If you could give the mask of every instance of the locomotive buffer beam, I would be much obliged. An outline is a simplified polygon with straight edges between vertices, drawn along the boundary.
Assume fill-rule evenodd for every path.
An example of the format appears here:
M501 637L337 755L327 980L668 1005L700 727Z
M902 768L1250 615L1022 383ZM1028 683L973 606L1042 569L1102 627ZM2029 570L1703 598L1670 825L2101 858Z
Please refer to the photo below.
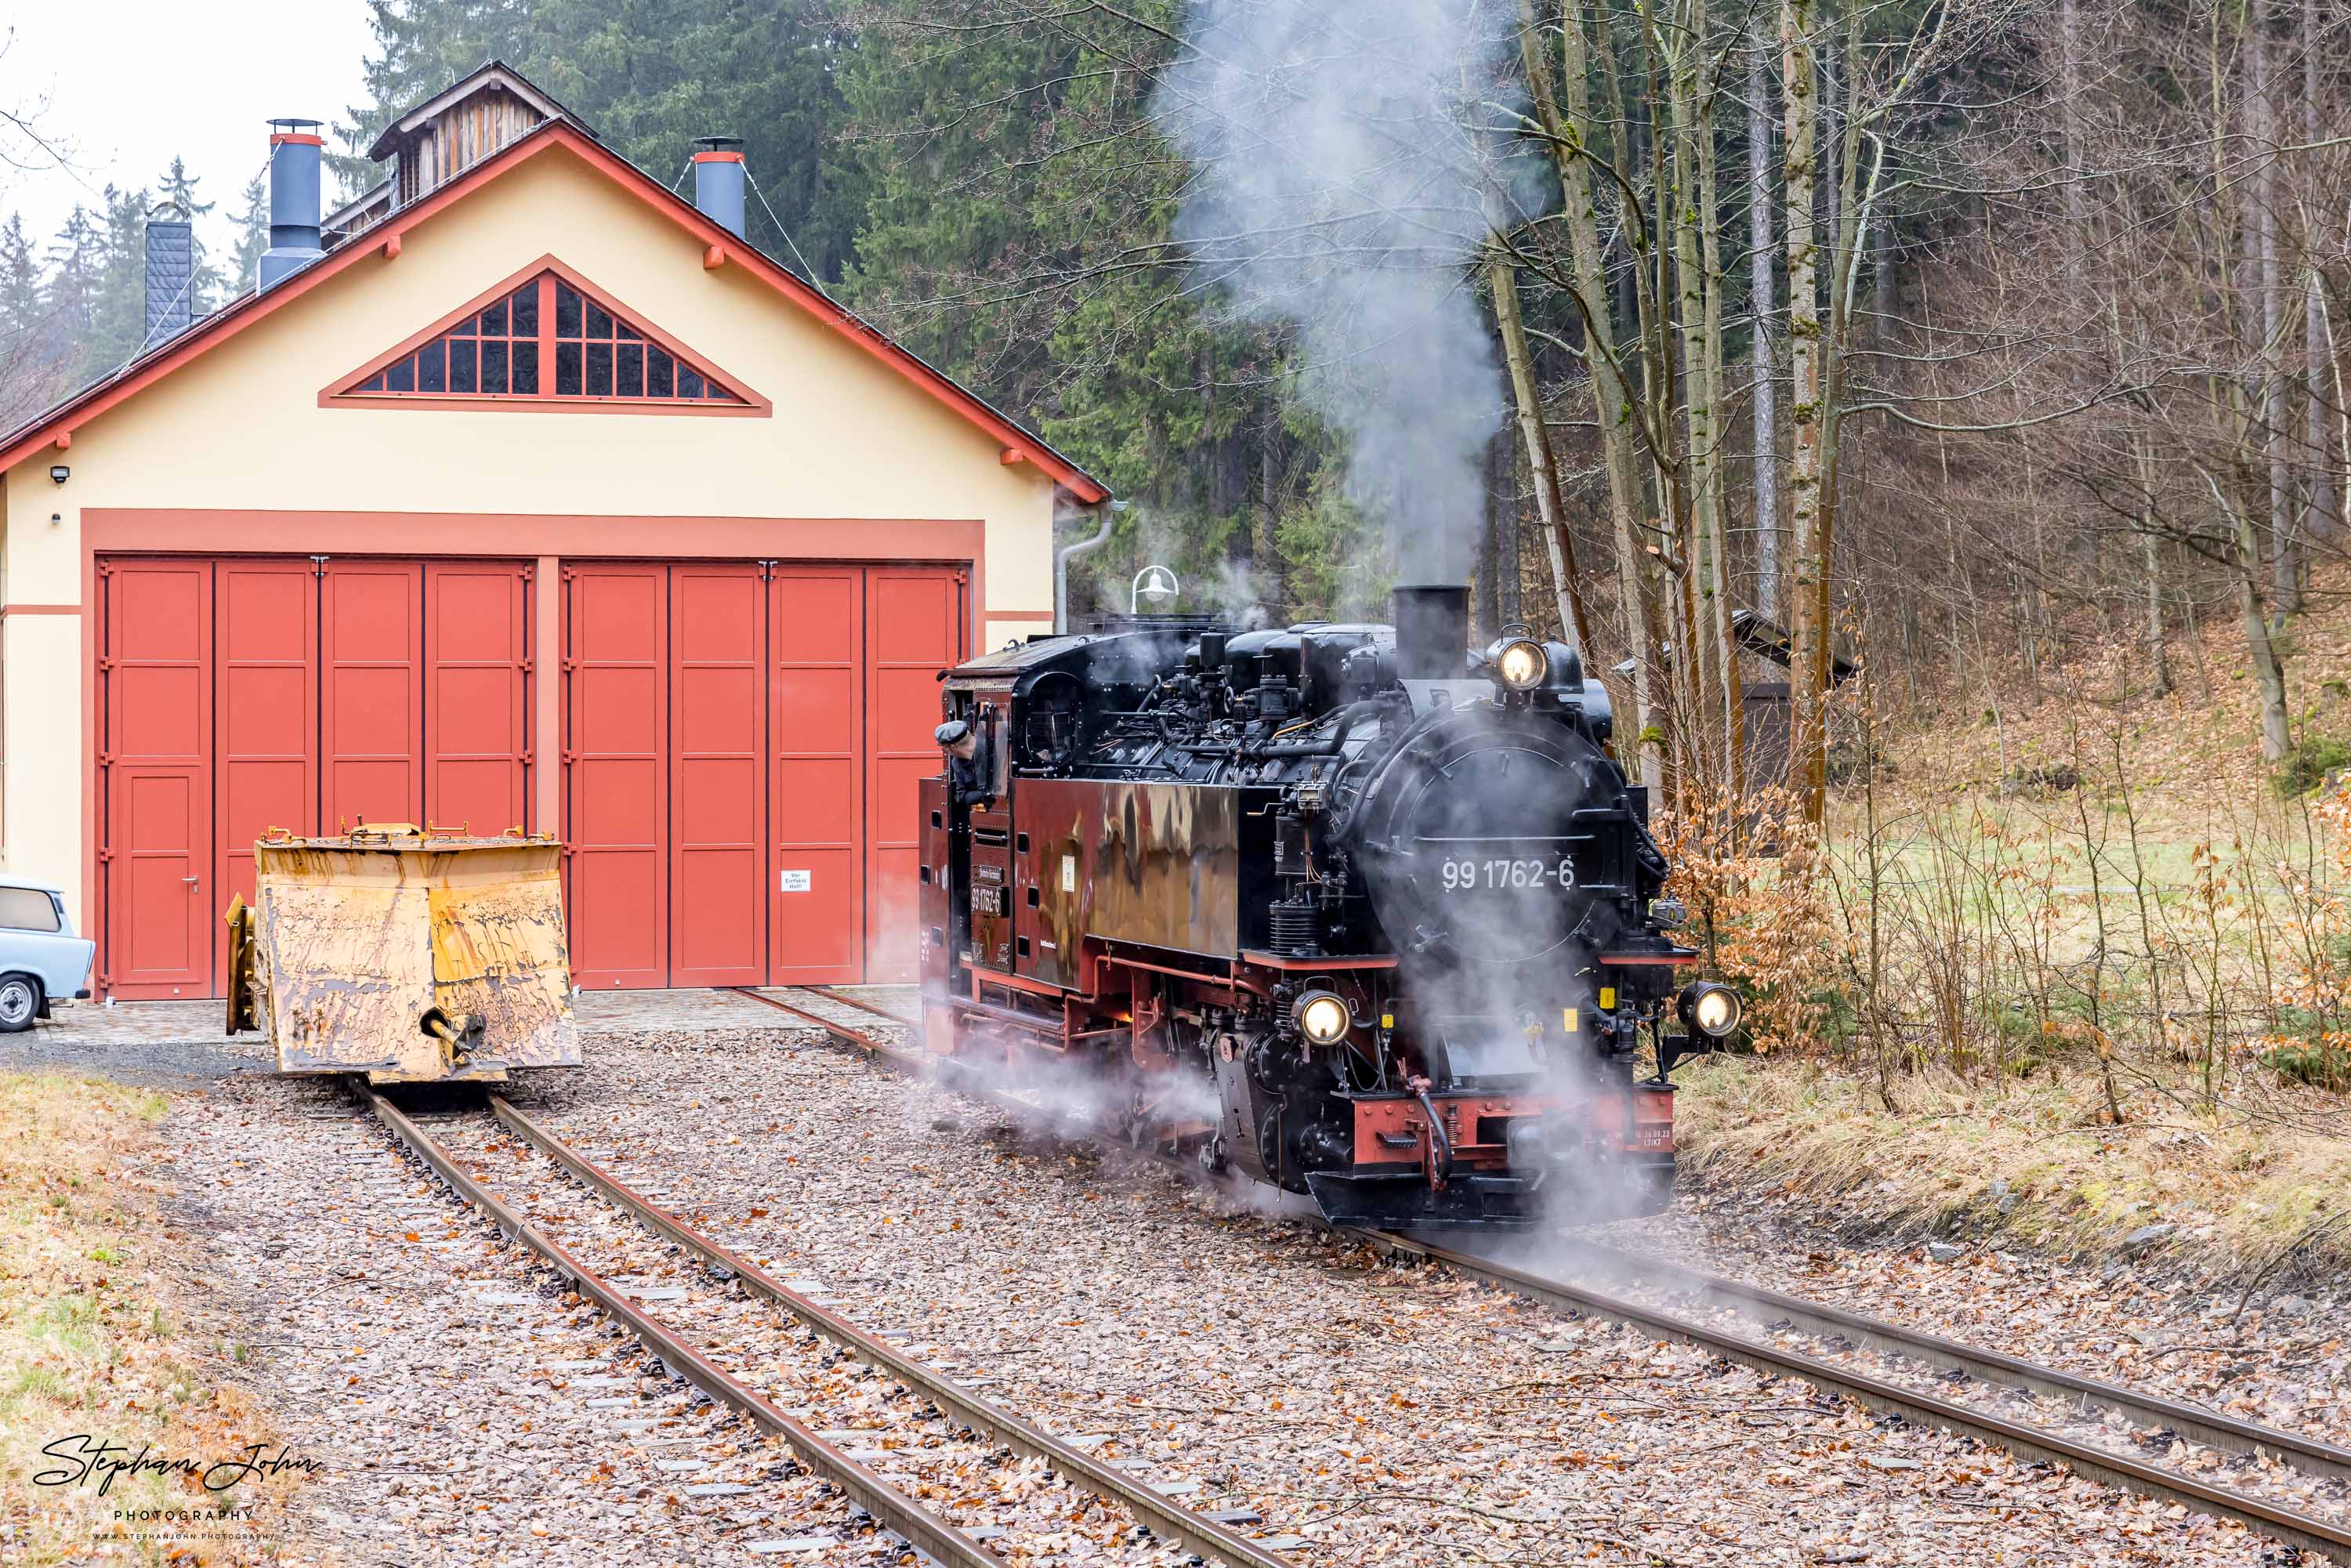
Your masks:
M1471 1226L1490 1228L1532 1228L1543 1218L1536 1205L1541 1177L1456 1174L1442 1187L1431 1189L1424 1172L1417 1168L1398 1174L1309 1173L1305 1178L1314 1199L1331 1224L1374 1228L1399 1228L1412 1229Z

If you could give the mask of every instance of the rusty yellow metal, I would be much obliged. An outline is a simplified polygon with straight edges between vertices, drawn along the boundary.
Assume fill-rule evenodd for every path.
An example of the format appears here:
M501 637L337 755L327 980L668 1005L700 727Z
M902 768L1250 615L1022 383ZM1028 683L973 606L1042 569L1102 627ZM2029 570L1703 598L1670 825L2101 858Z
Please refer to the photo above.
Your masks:
M256 845L256 904L248 915L231 909L231 934L250 932L250 977L244 1008L232 997L231 1019L248 1018L267 1032L283 1071L368 1073L371 1082L502 1081L512 1068L580 1064L562 909L559 843L552 839L433 837L405 825L366 828L332 839L265 839Z

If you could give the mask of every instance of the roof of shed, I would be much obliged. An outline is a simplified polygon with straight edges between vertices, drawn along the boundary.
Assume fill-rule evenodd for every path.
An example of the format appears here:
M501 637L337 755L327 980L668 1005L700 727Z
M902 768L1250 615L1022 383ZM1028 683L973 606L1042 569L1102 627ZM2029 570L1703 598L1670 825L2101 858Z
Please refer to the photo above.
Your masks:
M366 156L380 162L396 152L401 140L416 132L446 110L486 87L503 88L538 110L544 119L566 119L592 138L597 134L586 122L510 66L495 57L468 75L398 116L389 122L367 152Z
M45 444L68 443L73 431L247 327L283 308L399 235L531 159L561 148L612 180L701 243L838 332L998 443L1004 463L1029 462L1087 505L1107 498L1108 488L1029 430L742 237L722 227L651 175L607 148L558 106L558 114L435 189L355 233L335 249L268 289L245 295L0 437L0 473L14 466Z

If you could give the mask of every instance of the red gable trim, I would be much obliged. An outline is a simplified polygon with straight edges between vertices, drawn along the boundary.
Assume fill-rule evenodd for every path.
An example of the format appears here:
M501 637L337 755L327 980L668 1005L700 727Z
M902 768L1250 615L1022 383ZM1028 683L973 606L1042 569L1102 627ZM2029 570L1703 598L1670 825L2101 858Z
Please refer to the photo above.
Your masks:
M418 408L561 413L772 416L772 402L699 351L692 350L550 253L537 259L423 329L319 391L319 406L381 410ZM506 297L526 282L549 271L566 281L586 299L601 305L642 334L645 342L667 350L681 367L696 371L733 394L730 401L676 402L642 398L558 396L543 390L539 394L361 392L353 390L361 382ZM542 323L549 336L554 331L552 321Z
M726 258L820 319L1004 446L1022 448L1032 464L1086 504L1100 502L1109 494L1100 483L1019 429L970 392L779 266L737 238L640 170L559 120L550 120L424 198L395 213L268 290L241 298L198 327L70 398L13 434L0 451L0 473L13 466L40 445L97 417L213 347L363 260L381 257L381 240L397 238L489 181L554 148L563 148L687 230L705 246L720 246Z

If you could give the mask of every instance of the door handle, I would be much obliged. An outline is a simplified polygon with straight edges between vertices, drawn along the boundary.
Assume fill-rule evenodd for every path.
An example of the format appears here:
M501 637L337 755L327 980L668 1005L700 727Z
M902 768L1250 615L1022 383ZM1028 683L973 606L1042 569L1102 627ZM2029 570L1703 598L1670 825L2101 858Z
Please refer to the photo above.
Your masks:
M183 878L183 883L193 887L199 883L200 878L196 876L188 876Z

